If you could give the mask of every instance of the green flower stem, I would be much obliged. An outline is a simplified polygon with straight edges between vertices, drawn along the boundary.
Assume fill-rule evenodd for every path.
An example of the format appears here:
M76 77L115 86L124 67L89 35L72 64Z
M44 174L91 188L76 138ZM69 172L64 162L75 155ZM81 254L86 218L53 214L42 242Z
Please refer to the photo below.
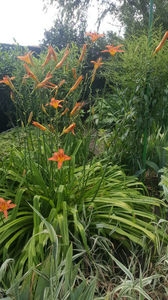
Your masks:
M147 168L146 167L146 163L147 147L148 131L148 118L146 113L145 116L145 121L144 119L145 125L144 134L143 151L143 155L142 159L143 163L143 169ZM152 35L152 31L153 15L153 0L150 0L150 7L149 20L149 24L148 41L148 45L149 49L151 47ZM150 73L149 73L146 80L147 84L147 94L149 100L150 98L149 86L150 80Z

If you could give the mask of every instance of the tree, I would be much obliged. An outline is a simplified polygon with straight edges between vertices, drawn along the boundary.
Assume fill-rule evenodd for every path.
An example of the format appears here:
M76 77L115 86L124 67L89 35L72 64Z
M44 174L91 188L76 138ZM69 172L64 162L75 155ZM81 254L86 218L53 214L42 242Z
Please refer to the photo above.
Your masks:
M97 0L97 4L99 8L99 14L97 22L99 27L101 22L109 13L112 15L117 17L125 27L126 34L135 33L138 31L143 31L148 29L149 9L150 4L150 0ZM80 18L87 20L87 11L93 0L43 0L46 6L52 4L57 3L63 15L65 15L68 20L76 18L76 21L80 22ZM154 0L154 23L156 27L162 25L163 31L167 30L168 26L168 17L167 19L168 11L168 0Z
M52 45L54 47L58 47L59 49L60 50L66 47L68 43L76 42L79 46L83 45L84 41L85 26L84 22L78 25L80 26L77 27L73 26L72 21L70 24L66 22L63 22L63 20L57 19L55 22L53 27L49 30L44 32L44 38L42 42L44 46Z
M125 31L127 35L128 34L134 33L138 31L142 32L145 28L146 32L148 29L149 18L149 14L150 0L123 0L119 10L118 11L118 15L120 20L125 27ZM167 19L168 11L168 1L166 0L154 0L153 11L153 19L155 27L162 26L164 32L168 27L168 17Z

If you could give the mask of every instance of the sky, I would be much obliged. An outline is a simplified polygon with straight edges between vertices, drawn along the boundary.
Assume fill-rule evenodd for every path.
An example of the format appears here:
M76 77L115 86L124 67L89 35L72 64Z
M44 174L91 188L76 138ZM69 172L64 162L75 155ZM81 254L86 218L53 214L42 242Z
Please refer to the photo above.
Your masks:
M56 10L51 6L45 14L43 7L43 0L0 0L0 43L7 43L11 44L15 43L14 40L21 45L26 46L38 46L42 40L44 36L44 31L50 29L54 23L54 19L56 18ZM99 33L104 32L109 29L118 32L120 28L119 24L111 20L111 16L107 17L105 22L103 22L100 28ZM96 8L93 0L93 4L89 11L88 26L87 30L92 32L96 31Z
M0 43L14 43L14 39L21 45L38 45L41 40L43 39L44 31L50 29L53 24L54 17L55 13L51 7L46 14L43 10L43 4L42 0L0 0Z

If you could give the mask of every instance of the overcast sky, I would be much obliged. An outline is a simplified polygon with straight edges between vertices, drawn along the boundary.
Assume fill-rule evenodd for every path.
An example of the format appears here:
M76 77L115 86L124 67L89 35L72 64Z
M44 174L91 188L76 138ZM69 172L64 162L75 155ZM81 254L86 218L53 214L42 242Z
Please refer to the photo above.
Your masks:
M14 43L14 39L21 45L38 45L41 40L43 39L44 31L49 29L52 27L56 14L55 10L51 6L48 10L46 14L43 10L43 0L0 0L0 43ZM101 26L99 32L100 33L104 32L109 29L114 31L119 32L118 23L111 19L110 15L106 20ZM88 31L94 32L96 29L96 7L91 7L89 11Z

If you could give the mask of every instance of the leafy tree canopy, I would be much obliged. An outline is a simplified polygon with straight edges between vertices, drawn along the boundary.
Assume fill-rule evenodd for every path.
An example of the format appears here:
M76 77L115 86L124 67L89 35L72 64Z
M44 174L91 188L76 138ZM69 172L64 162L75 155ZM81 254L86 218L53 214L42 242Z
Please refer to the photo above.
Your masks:
M133 32L141 31L148 28L149 10L150 4L150 0L95 0L95 2L99 8L99 14L97 22L99 27L100 23L108 14L115 15L121 22L125 27L125 31L127 35ZM67 19L72 20L76 19L80 23L81 19L87 21L87 12L88 8L93 2L93 0L44 0L45 6L57 4L61 12ZM168 11L168 0L154 0L154 4L153 8L154 12L154 23L156 27L161 25L164 31L168 29L168 17L167 19Z

